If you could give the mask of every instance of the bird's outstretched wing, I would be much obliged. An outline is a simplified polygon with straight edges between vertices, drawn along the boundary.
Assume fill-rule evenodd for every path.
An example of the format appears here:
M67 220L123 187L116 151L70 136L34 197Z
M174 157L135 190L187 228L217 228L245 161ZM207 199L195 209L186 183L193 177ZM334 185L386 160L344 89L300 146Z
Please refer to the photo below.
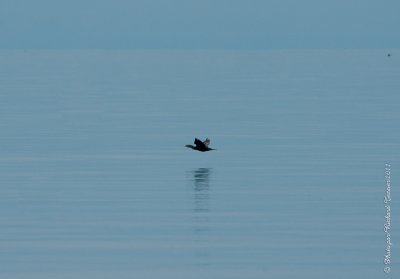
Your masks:
M207 139L202 143L207 147L208 147L210 143L210 139L209 138L205 138Z
M208 147L204 144L206 143L204 143L200 140L196 138L195 139L194 143L197 147L202 148L206 148Z

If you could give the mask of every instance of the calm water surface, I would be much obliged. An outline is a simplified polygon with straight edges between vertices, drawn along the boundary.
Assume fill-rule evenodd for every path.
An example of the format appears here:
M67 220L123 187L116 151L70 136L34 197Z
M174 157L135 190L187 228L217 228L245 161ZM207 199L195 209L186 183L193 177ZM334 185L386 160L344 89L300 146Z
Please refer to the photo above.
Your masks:
M392 50L389 58L386 50L224 51L109 51L95 50L73 51L1 51L0 56L0 278L212 278L385 278L383 260L385 252L384 163L390 163L392 170L392 272L389 277L400 275L398 245L399 196L400 51ZM211 139L211 146L219 150L206 153L195 152L184 147L196 137Z

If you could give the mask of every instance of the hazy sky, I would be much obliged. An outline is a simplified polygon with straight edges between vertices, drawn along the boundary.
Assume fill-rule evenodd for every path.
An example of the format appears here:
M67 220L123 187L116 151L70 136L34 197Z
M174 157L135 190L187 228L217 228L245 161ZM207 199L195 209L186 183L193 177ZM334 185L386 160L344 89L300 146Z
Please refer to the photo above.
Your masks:
M0 48L181 48L248 48L252 49L273 48L388 48L400 47L400 0L206 0L0 0Z

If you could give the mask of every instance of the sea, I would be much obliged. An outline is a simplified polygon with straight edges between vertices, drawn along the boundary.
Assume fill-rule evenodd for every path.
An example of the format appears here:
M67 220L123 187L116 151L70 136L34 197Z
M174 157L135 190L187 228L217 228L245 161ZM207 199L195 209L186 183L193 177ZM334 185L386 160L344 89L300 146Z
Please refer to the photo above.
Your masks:
M183 278L188 279L391 278L400 278L399 228L400 212L400 49L168 50L28 50L0 50L0 279L136 279ZM213 151L201 152L186 148L195 138L210 139Z

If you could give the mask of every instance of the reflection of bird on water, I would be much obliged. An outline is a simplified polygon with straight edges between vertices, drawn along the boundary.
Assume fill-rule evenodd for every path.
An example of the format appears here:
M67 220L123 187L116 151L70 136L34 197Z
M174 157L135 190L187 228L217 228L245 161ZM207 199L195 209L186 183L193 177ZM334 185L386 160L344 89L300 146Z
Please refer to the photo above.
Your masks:
M212 168L198 168L189 172L191 182L193 185L194 204L192 218L193 216L193 236L195 243L197 243L193 250L194 254L194 264L199 267L202 268L210 266L212 262L210 257L211 255L211 250L209 244L209 240L213 235L210 217L214 215L210 211L210 202L211 198L210 191L210 186L212 175Z
M209 186L209 177L210 169L206 168L199 168L193 172L194 180L195 191L197 192L201 191L208 190Z
M208 202L209 198L209 186L210 188L209 182L210 184L209 178L211 170L212 169L206 168L200 168L193 171L194 193L195 202L195 206L194 211L197 212L208 212L209 210L209 206Z
M196 138L195 138L194 142L195 146L191 145L185 145L185 146L194 150L198 150L199 151L204 152L212 150L216 150L208 147L210 143L210 139L207 138L204 142Z

